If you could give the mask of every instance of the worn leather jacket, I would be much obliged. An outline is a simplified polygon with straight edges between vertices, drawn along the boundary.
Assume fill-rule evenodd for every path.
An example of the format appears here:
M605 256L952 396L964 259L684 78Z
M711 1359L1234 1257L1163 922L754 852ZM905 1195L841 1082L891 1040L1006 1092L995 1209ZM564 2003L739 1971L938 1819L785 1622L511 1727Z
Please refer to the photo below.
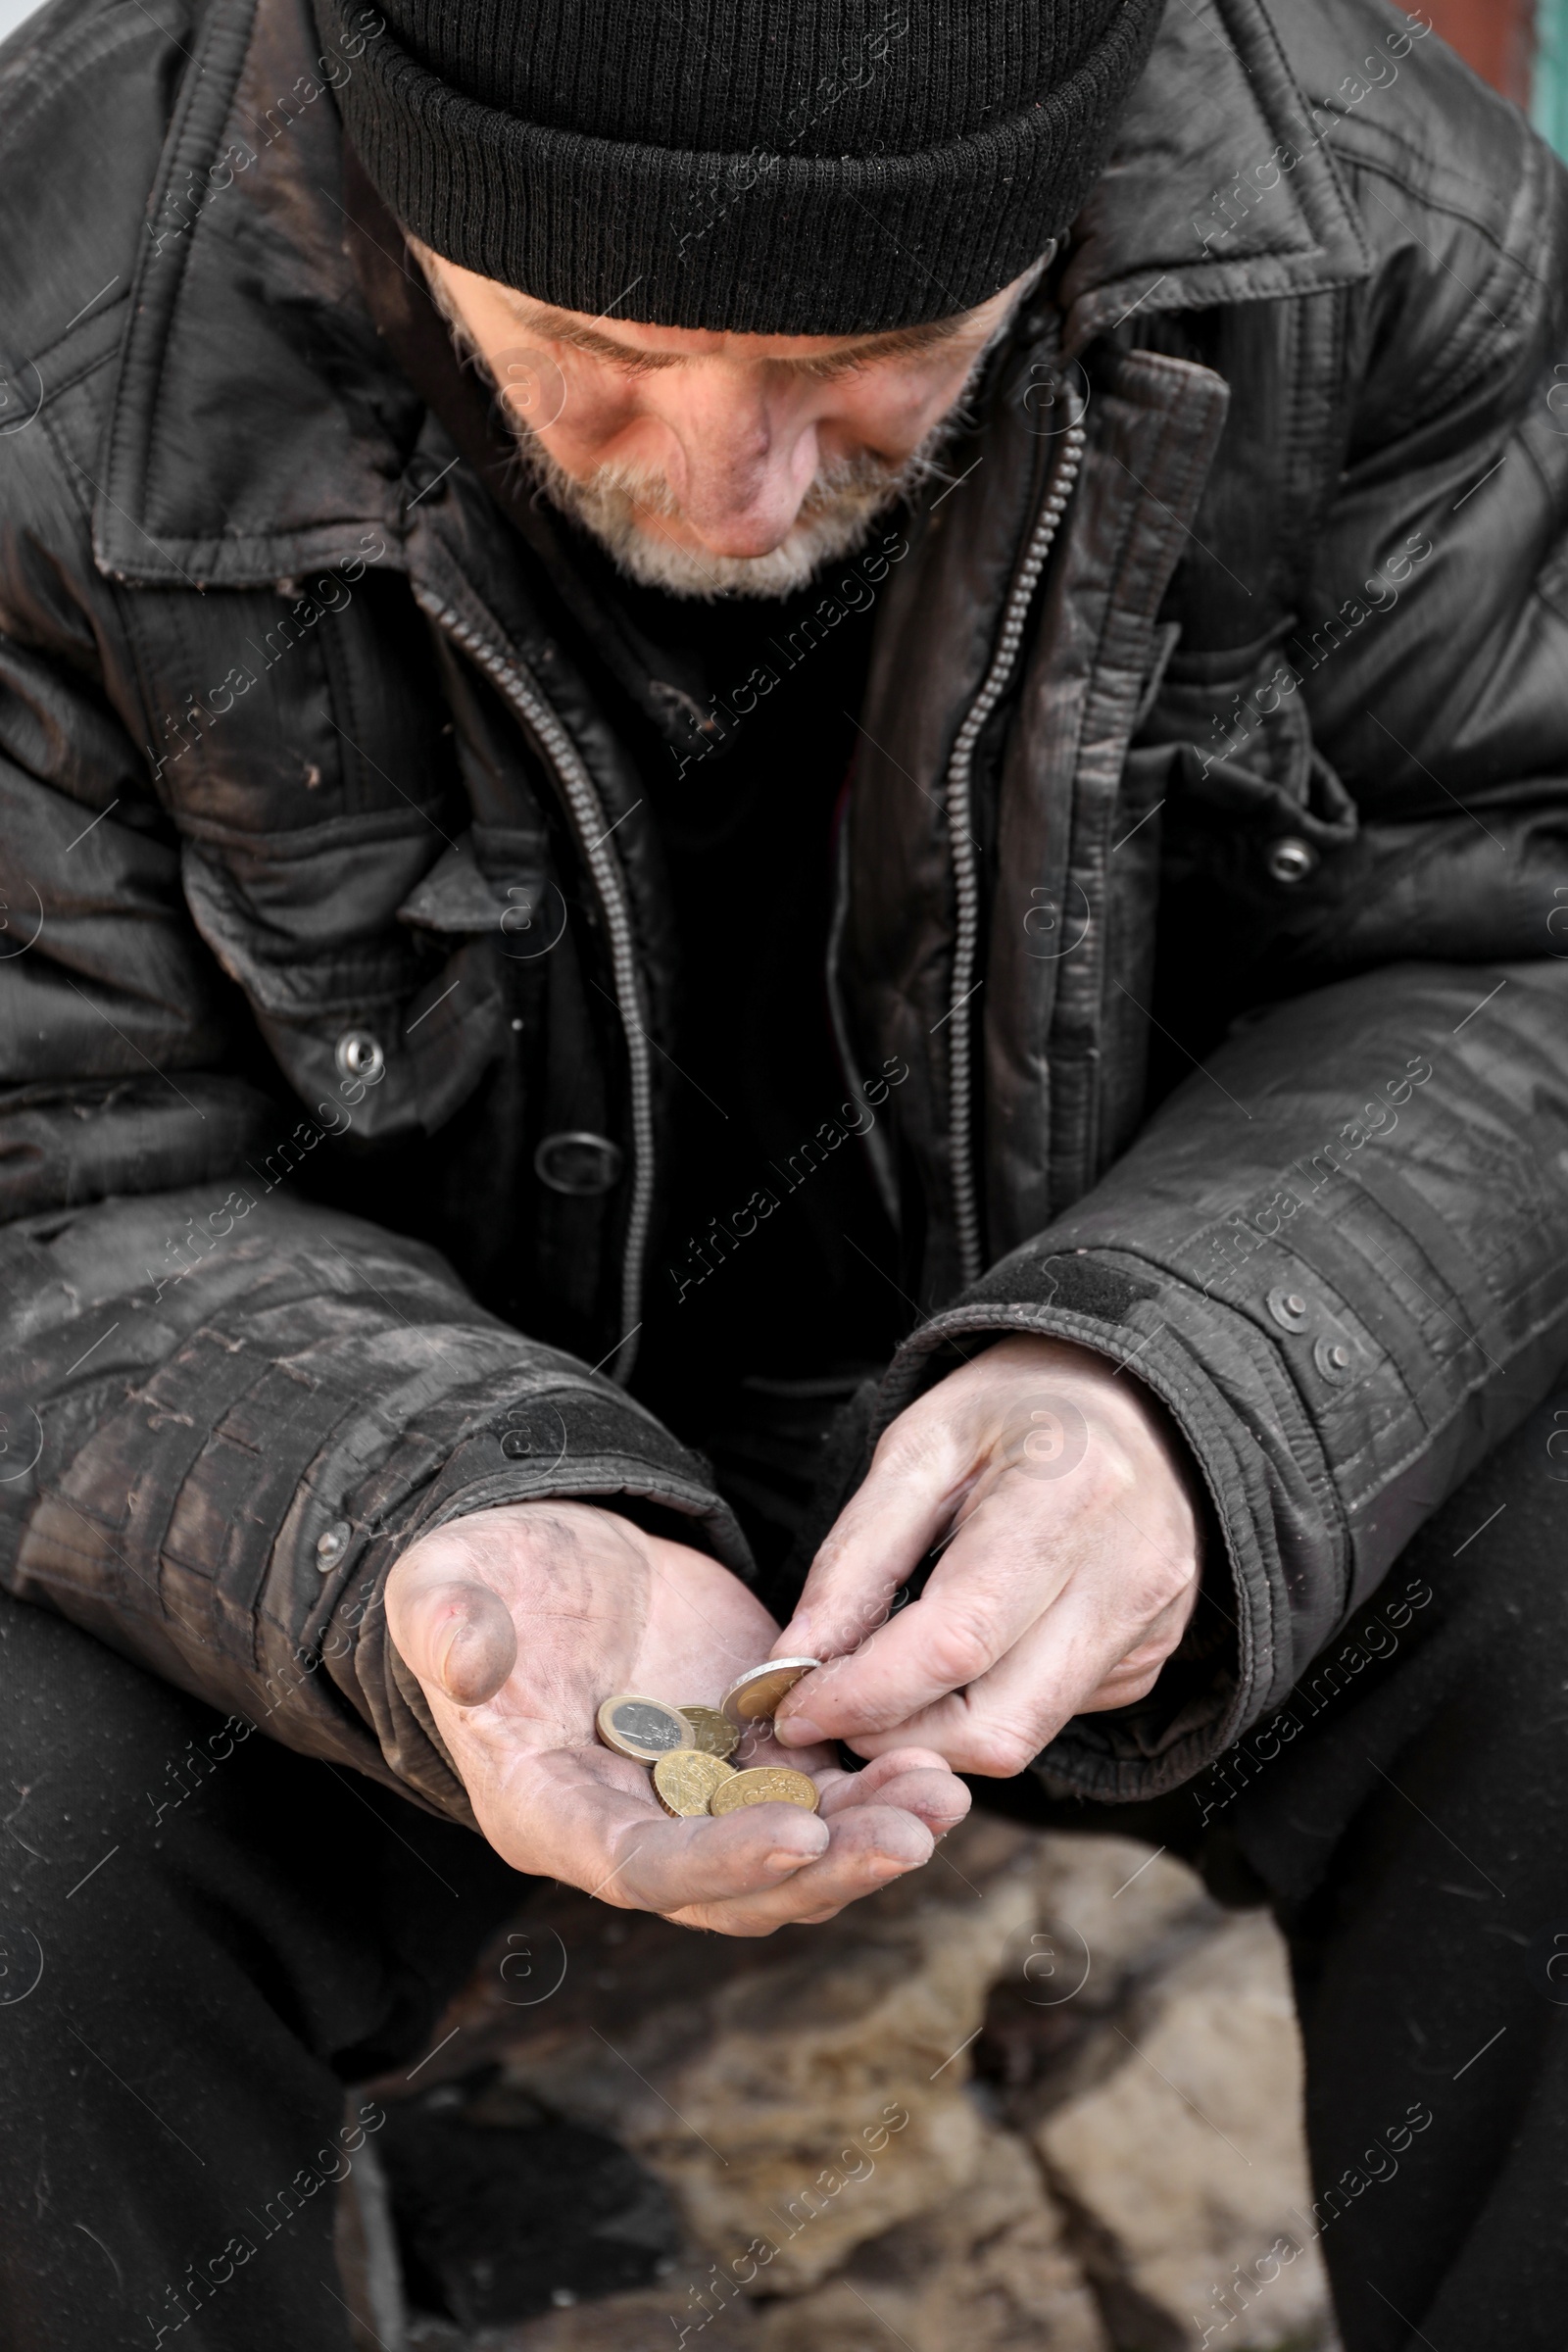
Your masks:
M861 757L845 824L830 984L849 1077L906 1063L868 1138L919 1318L858 1424L863 1446L972 1334L1055 1333L1125 1361L1169 1409L1205 1492L1226 1647L1162 1704L1071 1723L1041 1761L1054 1786L1126 1799L1177 1785L1279 1701L1422 1521L1544 1394L1568 1351L1568 414L1563 173L1520 117L1383 0L1223 0L1172 11L1062 267L992 364L969 434L881 573ZM674 941L657 843L626 753L524 582L485 488L376 339L344 246L341 133L333 98L379 24L371 5L329 52L297 0L53 0L0 54L0 751L4 1580L234 1717L466 1818L465 1796L377 1605L387 1565L415 1535L460 1512L546 1494L604 1495L748 1570L745 1545L708 1472L627 1394L660 1193Z

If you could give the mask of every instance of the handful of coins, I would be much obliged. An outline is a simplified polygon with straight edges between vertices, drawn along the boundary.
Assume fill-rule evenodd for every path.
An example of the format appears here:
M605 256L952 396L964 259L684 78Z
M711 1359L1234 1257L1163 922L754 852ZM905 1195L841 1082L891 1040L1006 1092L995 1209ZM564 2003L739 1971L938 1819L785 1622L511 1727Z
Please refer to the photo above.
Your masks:
M780 1800L815 1812L819 1793L808 1774L778 1766L737 1770L728 1760L747 1727L772 1716L787 1692L820 1662L810 1659L770 1660L742 1674L724 1694L718 1709L697 1704L675 1707L638 1693L624 1692L606 1698L595 1719L600 1740L616 1752L651 1766L655 1791L663 1809L673 1817L720 1816L754 1804Z

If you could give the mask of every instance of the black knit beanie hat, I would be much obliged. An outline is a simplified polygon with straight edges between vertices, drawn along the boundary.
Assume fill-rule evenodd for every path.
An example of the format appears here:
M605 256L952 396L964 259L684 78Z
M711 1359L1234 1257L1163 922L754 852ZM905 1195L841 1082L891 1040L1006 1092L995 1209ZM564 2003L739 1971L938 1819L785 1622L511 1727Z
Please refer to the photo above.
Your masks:
M1070 222L1102 167L1117 113L1147 58L1164 0L315 0L322 39L353 65L337 92L351 139L385 203L419 239L456 264L573 312L665 325L776 333L862 333L917 323L971 308L1018 276Z

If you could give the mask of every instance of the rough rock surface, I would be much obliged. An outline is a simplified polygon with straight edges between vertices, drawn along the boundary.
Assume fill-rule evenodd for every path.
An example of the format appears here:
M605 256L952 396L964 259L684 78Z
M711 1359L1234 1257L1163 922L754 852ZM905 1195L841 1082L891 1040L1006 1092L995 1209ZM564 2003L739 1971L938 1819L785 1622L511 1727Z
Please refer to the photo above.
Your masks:
M813 1931L789 1931L760 1943L735 1943L567 1901L546 1916L572 1957L560 1992L529 2010L510 2009L498 1979L463 2039L469 2065L479 2041L503 2059L508 2085L555 2113L608 2130L666 2182L697 2242L722 2263L758 2268L769 2294L798 2292L835 2270L854 2247L951 2196L974 2176L986 2124L966 2090L965 2046L982 2029L989 1989L1037 1916L1034 1841L1002 1824L988 1824L933 1868ZM745 2259L754 2239L774 2251Z
M1039 2173L1023 2143L1010 2133L988 2134L968 2184L924 2215L861 2245L835 2277L798 2296L760 2301L738 2295L704 2325L703 2270L672 2278L667 2286L550 2315L495 2339L506 2352L671 2352L683 2325L687 2343L706 2352L888 2352L901 2341L913 2352L1110 2352L1096 2301L1063 2238L1060 2218L1042 2196ZM447 2352L432 2336L427 2352Z
M921 2352L1109 2352L1097 2301L1065 2240L1062 2218L1043 2192L1040 2176L1024 2141L1007 2132L990 2131L983 2137L972 2174L963 2188L934 2209L860 2246L838 2277L798 2299L775 2303L761 2315L756 2337L759 2352L886 2352L898 2340Z
M437 2033L457 2031L424 2080L500 2066L484 2099L485 2121L506 2121L509 2101L609 2131L662 2180L689 2241L668 2277L637 2291L552 2311L476 2339L495 2352L1185 2352L1204 2337L1260 2352L1327 2352L1333 2340L1321 2269L1293 2206L1310 2207L1300 2141L1298 2047L1279 1937L1261 1915L1222 1913L1184 1867L1126 1838L1044 1836L982 1817L954 1835L930 1869L815 1929L750 1943L698 1936L558 1891L516 1924ZM436 2323L410 2328L407 2352L457 2352L466 2339Z
M1130 2341L1142 2333L1153 2352L1202 2345L1206 2328L1238 2348L1312 2340L1321 2324L1327 2290L1312 2240L1311 2196L1300 2140L1300 2058L1281 1940L1266 1918L1252 1913L1231 1921L1190 1950L1132 2006L1114 2031L1123 2050L1112 2074L1050 2113L1034 2136L1053 2187L1091 2230L1083 2232L1108 2307Z

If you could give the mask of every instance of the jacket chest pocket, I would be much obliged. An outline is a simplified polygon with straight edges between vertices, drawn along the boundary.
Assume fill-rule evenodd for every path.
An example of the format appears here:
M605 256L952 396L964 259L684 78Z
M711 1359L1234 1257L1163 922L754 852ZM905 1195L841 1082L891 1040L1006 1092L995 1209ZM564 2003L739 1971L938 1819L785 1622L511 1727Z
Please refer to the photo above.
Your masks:
M565 930L566 909L538 837L526 831L465 833L430 863L428 826L351 818L333 820L303 835L271 835L243 844L187 841L183 857L184 888L196 924L225 972L244 991L258 1027L293 1092L337 1133L347 1119L366 1143L382 1144L433 1133L450 1120L512 1043L512 1004Z

